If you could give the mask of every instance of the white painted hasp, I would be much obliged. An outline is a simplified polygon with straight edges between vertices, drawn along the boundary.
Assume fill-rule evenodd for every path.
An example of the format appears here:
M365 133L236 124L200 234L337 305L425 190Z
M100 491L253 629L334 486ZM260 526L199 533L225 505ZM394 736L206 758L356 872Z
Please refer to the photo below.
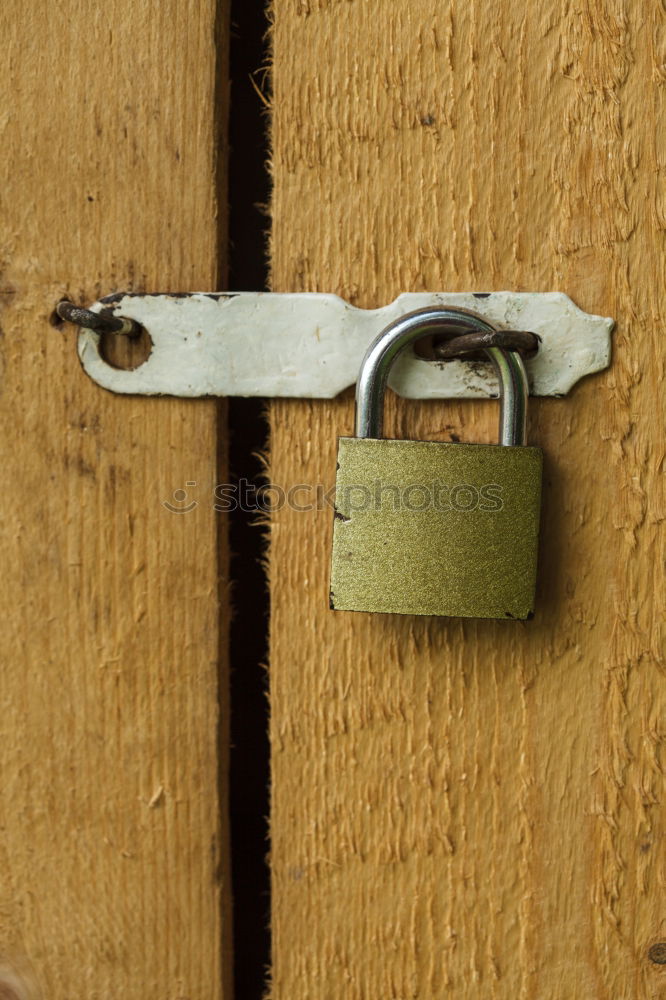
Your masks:
M471 310L500 328L531 331L542 340L537 355L526 362L532 395L563 396L581 378L609 366L613 319L583 313L563 292L523 293L505 291L489 293L405 293L388 306L372 310L358 309L333 294L260 293L120 294L95 303L93 310L111 309L116 315L131 318L148 330L153 350L145 362L133 370L118 369L107 363L100 353L100 334L82 328L78 343L79 358L86 373L101 386L116 393L189 397L214 396L242 396L332 398L356 382L365 350L382 329L402 315L421 308L444 305ZM492 366L461 360L428 362L407 351L396 361L388 384L401 396L412 398L495 397L499 391Z

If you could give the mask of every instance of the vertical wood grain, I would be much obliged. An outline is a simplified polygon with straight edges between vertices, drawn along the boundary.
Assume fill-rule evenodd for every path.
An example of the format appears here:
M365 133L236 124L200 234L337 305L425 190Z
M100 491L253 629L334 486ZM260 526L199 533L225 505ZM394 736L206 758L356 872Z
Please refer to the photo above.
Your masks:
M76 358L74 330L48 324L55 303L65 295L84 303L115 290L215 288L223 264L218 247L224 224L224 143L227 3L168 0L158 4L31 1L2 7L0 236L1 294L0 464L2 471L0 609L0 964L0 994L14 981L17 1000L33 986L47 1000L114 998L152 1000L207 1000L229 996L229 974L224 799L225 670L219 666L227 614L217 598L226 559L209 496L217 475L218 413L215 403L122 398L103 392L85 377ZM190 513L170 513L163 505L181 488L199 503Z
M327 606L331 509L302 514L285 508L274 515L271 530L272 859L274 894L273 998L523 1000L666 998L666 967L648 959L650 946L665 939L664 686L664 270L664 9L627 0L533 4L411 0L273 0L273 289L338 292L360 306L379 306L403 291L508 289L567 292L584 310L617 317L612 369L587 380L565 399L533 401L529 440L546 451L538 616L526 625L332 613ZM272 479L279 484L334 482L336 437L352 431L352 401L282 402L272 405ZM492 403L409 403L390 399L389 433L422 438L492 440L496 417Z

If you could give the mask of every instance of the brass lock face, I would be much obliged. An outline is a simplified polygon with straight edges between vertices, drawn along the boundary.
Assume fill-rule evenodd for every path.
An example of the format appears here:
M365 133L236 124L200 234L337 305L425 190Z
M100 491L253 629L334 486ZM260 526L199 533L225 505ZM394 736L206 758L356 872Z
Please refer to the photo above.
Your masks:
M340 610L482 618L525 619L533 615L537 560L542 464L542 450L524 445L527 385L523 363L518 355L494 347L488 351L498 367L501 389L500 445L382 439L383 393L390 364L402 348L425 332L452 326L450 314L455 312L458 325L492 329L484 320L458 310L435 309L404 317L381 334L366 354L357 393L357 437L339 439L330 601L333 609Z
M526 619L533 613L540 500L542 454L539 448L397 440L340 438L339 446L330 602L335 609L425 615Z

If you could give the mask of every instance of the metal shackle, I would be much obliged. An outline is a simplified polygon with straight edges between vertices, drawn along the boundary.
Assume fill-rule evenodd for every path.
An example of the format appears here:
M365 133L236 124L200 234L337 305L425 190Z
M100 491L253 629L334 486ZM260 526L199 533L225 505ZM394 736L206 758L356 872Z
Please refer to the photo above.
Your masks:
M400 353L413 342L429 334L456 329L495 334L496 328L480 317L461 309L445 307L431 307L404 315L387 326L370 345L363 360L356 389L356 418L355 437L381 439L383 431L384 394L391 367ZM499 444L507 446L522 446L526 444L526 421L529 390L525 366L522 358L517 352L498 347L488 347L482 349L493 363L499 378L500 415L499 428Z

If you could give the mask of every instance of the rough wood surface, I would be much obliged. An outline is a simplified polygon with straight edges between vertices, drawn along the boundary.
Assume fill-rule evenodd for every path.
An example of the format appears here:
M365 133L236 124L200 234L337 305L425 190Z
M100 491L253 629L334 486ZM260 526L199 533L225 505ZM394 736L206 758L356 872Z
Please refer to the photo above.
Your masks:
M74 328L53 329L48 317L63 294L83 303L117 289L213 288L219 275L216 187L223 172L216 107L224 106L224 4L175 0L149 5L120 0L108 3L31 1L2 7L0 227L2 356L0 460L3 478L0 658L0 967L19 971L0 975L0 994L24 999L30 984L47 1000L209 1000L228 995L226 880L220 800L224 763L217 755L224 680L219 678L218 572L222 562L212 504L203 501L191 514L171 514L161 504L182 487L201 501L216 478L217 414L215 403L113 397L92 384L78 367Z
M403 1000L407 997L516 1000L665 998L666 966L648 958L649 948L666 937L664 810L664 448L664 69L666 16L662 5L615 0L576 4L405 0L274 0L273 289L336 292L362 306L380 306L404 290L564 290L584 309L618 318L612 369L581 384L566 400L537 400L531 408L530 441L546 450L545 493L537 618L525 625L330 613L327 606L332 511L276 513L271 536L272 859L274 887L273 1000ZM281 403L272 406L272 479L282 484L334 482L336 436L352 431L352 401ZM389 401L389 430L419 438L491 440L497 415L491 403L418 404Z

